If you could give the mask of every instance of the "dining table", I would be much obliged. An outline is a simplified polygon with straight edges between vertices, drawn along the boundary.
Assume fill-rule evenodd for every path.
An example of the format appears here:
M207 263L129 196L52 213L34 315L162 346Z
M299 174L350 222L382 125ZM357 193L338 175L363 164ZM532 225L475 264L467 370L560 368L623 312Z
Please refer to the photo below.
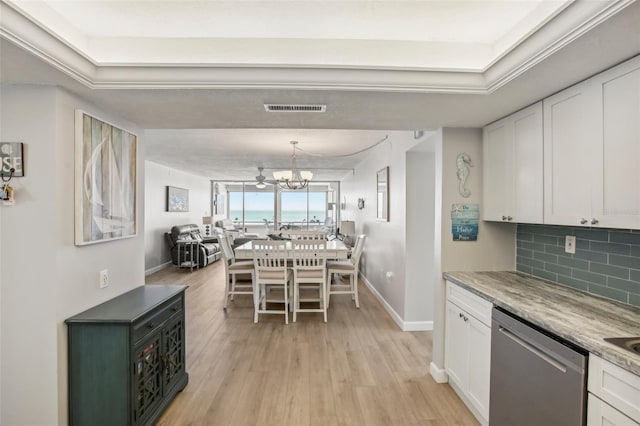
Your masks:
M327 260L343 260L348 258L351 248L341 241L336 239L337 240L326 241ZM234 249L236 260L244 260L253 259L253 249L252 245L253 241L248 241ZM291 241L286 241L287 258L291 258L294 256L293 251L294 250Z

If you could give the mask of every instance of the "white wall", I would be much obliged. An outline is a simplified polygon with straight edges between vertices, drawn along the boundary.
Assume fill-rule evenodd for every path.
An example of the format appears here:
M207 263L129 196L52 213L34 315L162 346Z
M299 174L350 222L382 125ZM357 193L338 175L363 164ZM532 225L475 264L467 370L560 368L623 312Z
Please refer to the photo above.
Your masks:
M451 206L455 203L482 203L482 138L481 129L458 129L446 128L438 131L430 141L436 148L436 223L441 223L435 230L434 246L435 274L435 320L433 338L432 368L442 370L444 366L444 336L445 284L441 273L451 271L515 270L515 225L479 221L478 241L470 242L453 241L451 231ZM469 198L462 197L458 192L458 184L456 158L462 151L469 154L473 163L466 187L472 192Z
M145 269L147 273L156 271L171 261L169 250L164 238L164 233L169 231L173 225L194 224L199 226L204 236L204 226L202 222L203 216L211 216L211 183L209 179L180 171L169 167L145 160ZM189 189L189 212L166 212L166 190L167 186Z
M420 329L431 329L433 325L434 308L433 303L434 283L434 246L433 242L435 223L435 153L411 150L406 153L406 192L406 278L405 301L405 322L411 323L422 322L414 327Z
M405 210L406 202L406 151L422 141L414 139L414 132L389 132L389 139L374 149L365 160L356 166L354 175L346 177L341 183L341 191L346 200L346 209L341 212L341 220L355 220L357 232L366 234L367 238L361 262L361 271L364 276L395 313L394 319L398 322L405 319L406 272L405 254L406 218ZM389 166L390 210L389 208L389 222L376 220L376 172L386 166ZM362 211L357 209L357 198L365 198L365 207ZM392 278L387 280L386 273L392 272Z
M143 239L144 183L143 164L144 150L143 133L132 124L58 89L41 86L1 86L0 140L25 142L25 178L15 179L16 205L4 208L0 220L0 287L2 398L0 424L50 425L67 423L67 338L64 319L144 283ZM74 245L74 108L80 108L97 117L138 134L138 235L132 238L80 247ZM110 286L103 290L98 288L98 272L102 269L110 269Z

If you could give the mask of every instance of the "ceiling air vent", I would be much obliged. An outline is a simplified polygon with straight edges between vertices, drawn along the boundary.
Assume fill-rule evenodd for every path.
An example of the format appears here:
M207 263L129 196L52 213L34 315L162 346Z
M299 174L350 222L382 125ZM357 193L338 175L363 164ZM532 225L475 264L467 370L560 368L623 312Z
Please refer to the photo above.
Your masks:
M312 105L290 104L264 104L264 107L267 112L326 112L326 105Z

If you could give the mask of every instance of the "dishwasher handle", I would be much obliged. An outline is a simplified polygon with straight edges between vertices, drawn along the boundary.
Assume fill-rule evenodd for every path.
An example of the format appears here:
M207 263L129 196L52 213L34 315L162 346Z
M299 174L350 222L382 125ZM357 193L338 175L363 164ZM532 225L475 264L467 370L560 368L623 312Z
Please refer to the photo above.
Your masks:
M527 342L501 325L500 325L498 329L502 333L508 338L521 346L562 372L564 373L568 372L566 366L552 357L535 346Z

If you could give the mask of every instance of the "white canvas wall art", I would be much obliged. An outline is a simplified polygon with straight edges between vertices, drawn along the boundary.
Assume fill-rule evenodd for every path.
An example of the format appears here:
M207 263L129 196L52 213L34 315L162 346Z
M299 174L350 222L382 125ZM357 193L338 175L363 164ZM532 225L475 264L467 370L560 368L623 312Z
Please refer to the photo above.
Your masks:
M75 116L76 138L75 189L75 245L84 245L131 237L137 235L137 139L136 135L92 116L81 110L76 110Z

